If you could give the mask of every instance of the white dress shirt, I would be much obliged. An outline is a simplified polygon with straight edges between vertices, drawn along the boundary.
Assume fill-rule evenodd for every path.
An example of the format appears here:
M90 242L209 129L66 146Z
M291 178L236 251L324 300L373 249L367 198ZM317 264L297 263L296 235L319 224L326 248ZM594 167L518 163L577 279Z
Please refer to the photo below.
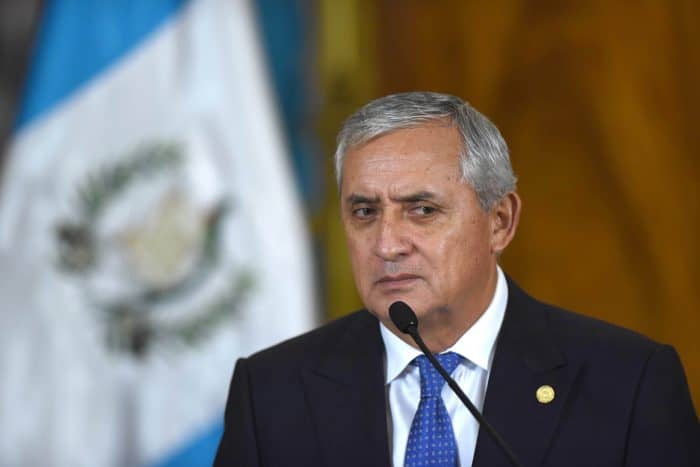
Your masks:
M385 348L385 380L387 396L387 416L390 445L394 467L403 467L406 447L411 424L420 400L420 379L418 367L409 363L422 352L403 341L380 323L380 329ZM487 309L472 327L466 331L453 346L444 352L452 351L465 358L452 373L452 377L478 409L482 410L497 337L503 320L508 296L507 284L503 273L499 267L497 271L497 282L494 295ZM442 397L453 426L459 457L459 466L466 467L472 465L478 430L478 423L446 383L442 390Z

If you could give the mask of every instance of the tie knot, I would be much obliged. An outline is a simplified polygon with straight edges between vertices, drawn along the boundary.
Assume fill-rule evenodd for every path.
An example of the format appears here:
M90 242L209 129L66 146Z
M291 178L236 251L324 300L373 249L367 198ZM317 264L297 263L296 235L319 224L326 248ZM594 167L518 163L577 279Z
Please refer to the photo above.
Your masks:
M439 397L445 381L436 369L432 365L425 355L420 355L413 360L413 363L419 367L420 375L421 397ZM438 361L445 369L448 374L451 374L456 368L462 359L461 356L453 352L449 352L435 356Z

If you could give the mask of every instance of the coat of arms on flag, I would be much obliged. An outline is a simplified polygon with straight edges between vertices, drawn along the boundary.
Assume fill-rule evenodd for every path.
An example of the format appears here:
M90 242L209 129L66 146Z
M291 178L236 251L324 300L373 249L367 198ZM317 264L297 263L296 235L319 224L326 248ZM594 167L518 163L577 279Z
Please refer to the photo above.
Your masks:
M105 329L105 338L110 347L139 356L147 352L151 345L172 340L194 343L205 338L225 317L233 315L254 282L252 273L234 264L222 265L227 271L221 271L221 233L235 200L223 197L205 206L198 206L182 182L186 161L181 144L159 142L140 145L134 151L88 174L76 188L73 219L61 221L56 228L59 269L80 283L86 298L95 309L100 323ZM189 308L188 316L179 316L173 305L201 295L217 275L221 276L219 285Z

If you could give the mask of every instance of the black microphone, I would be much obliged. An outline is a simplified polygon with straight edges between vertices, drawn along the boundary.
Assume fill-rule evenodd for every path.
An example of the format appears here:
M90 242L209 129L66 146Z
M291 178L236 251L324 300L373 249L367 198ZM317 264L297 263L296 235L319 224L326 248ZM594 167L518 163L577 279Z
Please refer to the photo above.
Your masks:
M512 464L517 467L522 467L522 466L504 440L484 418L478 410L468 398L457 384L440 364L424 343L418 332L418 320L413 310L405 303L401 301L396 301L390 305L389 310L390 317L395 326L402 332L410 335L424 354L435 368L446 381L449 386L463 403L478 422L480 426L486 430L496 443L504 452Z

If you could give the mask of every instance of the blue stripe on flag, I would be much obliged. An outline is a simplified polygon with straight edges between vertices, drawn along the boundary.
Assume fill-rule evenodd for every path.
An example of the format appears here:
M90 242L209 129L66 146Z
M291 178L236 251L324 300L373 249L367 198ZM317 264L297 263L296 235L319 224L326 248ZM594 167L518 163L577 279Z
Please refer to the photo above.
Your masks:
M15 130L20 128L67 97L83 84L128 52L181 7L188 0L46 0L31 60L20 111L15 124Z
M292 154L297 184L307 205L313 211L321 210L325 196L324 174L320 143L311 123L315 116L315 108L313 104L319 100L316 89L317 74L312 71L316 68L313 62L314 50L313 38L309 31L314 29L314 6L308 2L281 2L277 0L256 0L255 4L261 33L267 56L267 60L283 118L284 127Z
M152 465L151 467L210 467L213 463L219 442L223 433L223 422L219 422L198 437L195 438L182 448L161 462Z

